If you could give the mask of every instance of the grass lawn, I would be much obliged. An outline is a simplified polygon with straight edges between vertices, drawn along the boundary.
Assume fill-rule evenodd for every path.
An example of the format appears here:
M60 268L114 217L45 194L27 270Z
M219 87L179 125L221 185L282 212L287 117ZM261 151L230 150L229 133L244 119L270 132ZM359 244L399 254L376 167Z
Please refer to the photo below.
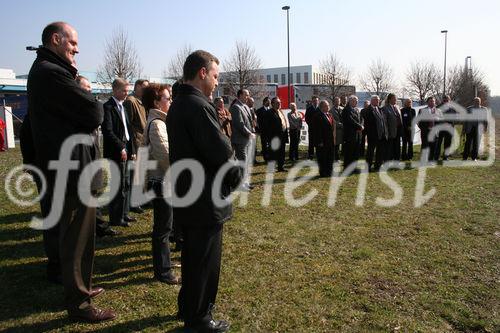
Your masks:
M403 200L397 207L383 208L374 204L377 197L391 198L394 193L374 174L369 175L364 207L354 205L359 175L348 177L340 189L334 207L326 206L330 179L314 179L295 191L297 197L317 188L319 194L309 205L297 208L286 205L283 194L285 174L276 173L270 206L261 207L265 165L255 167L252 181L258 186L250 193L247 207L236 207L234 217L225 227L222 270L216 315L230 321L235 332L500 332L500 224L500 162L496 161L493 166L486 168L477 167L457 168L439 167L427 170L426 192L433 186L437 194L421 208L413 208L417 170L391 171L391 175L403 189ZM98 306L114 308L119 316L115 321L95 325L75 324L67 320L63 307L62 288L45 282L45 261L40 232L28 228L30 217L38 211L38 207L21 208L8 201L4 188L5 176L11 167L21 162L19 149L14 149L0 155L0 331L23 332L89 331L96 332L155 332L176 331L182 324L175 319L178 288L153 281L150 239L152 227L152 210L137 216L139 221L115 238L98 239L95 261L94 285L104 287L107 291L94 301ZM498 153L500 133L497 128L496 144Z

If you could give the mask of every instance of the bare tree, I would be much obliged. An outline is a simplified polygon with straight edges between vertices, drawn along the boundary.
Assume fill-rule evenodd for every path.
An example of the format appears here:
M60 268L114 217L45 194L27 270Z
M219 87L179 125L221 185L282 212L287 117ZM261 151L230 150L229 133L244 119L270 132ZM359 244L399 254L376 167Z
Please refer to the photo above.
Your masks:
M342 63L335 53L330 53L325 59L320 62L320 72L326 75L326 83L330 89L330 99L333 101L335 97L340 97L341 92L345 90L344 88L349 84L351 73L350 69Z
M484 75L480 69L476 67L471 69L465 66L457 65L450 68L447 74L447 89L446 93L455 101L465 107L471 105L475 96L481 97L483 104L487 107L490 90L484 79Z
M421 61L417 61L412 63L410 68L406 75L406 79L407 81L409 94L418 99L421 105L425 104L426 98L439 92L440 86L442 79L440 71L435 64Z
M261 67L261 61L254 49L247 42L237 41L230 56L223 64L224 72L222 76L222 84L225 84L229 88L229 92L235 96L238 89L248 89L251 93L253 95L259 96L263 89L259 75Z
M369 93L379 95L381 99L384 99L389 92L394 88L394 74L392 68L387 64L379 58L372 61L367 70L365 74L360 78L360 82L363 89Z
M183 66L186 59L193 51L192 47L187 44L180 48L175 55L170 61L168 65L168 69L164 71L164 76L172 78L176 80L181 79L183 75Z
M126 31L122 27L118 27L113 33L110 39L106 40L104 55L104 61L97 73L98 78L103 82L111 82L116 78L122 78L128 80L140 77L142 69L137 52L133 43L130 39Z

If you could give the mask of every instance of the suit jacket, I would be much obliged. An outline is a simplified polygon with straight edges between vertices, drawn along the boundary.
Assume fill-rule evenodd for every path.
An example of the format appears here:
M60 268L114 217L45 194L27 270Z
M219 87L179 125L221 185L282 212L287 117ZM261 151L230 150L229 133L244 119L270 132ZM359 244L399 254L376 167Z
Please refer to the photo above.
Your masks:
M256 131L257 132L262 134L262 128L264 127L263 123L265 120L266 114L268 111L263 105L262 107L256 110L255 113L257 118L257 122Z
M146 112L141 100L133 95L129 95L123 104L130 123L129 131L134 131L134 144L136 149L142 146L144 129L147 121Z
M344 142L348 142L357 141L361 139L361 132L358 132L363 129L362 122L359 114L357 110L353 108L348 104L342 111L342 116L344 135Z
M29 127L26 128L27 139L31 140L31 160L42 172L47 181L49 197L55 183L56 174L54 170L49 170L48 165L51 160L59 160L61 147L67 138L75 134L86 134L93 141L92 135L102 122L103 118L102 106L96 100L92 94L82 89L75 81L77 70L63 59L48 49L41 47L37 52L37 57L30 70L27 84ZM97 157L96 146L78 145L73 148L70 158L80 162L77 170L70 170L67 182L67 194L76 195L78 183L81 176L81 172L85 166L93 161Z
M124 148L127 152L128 158L133 154L135 154L136 150L134 141L134 132L131 128L126 111L124 112L126 120L127 128L129 135L129 141L126 140L125 127L124 129L121 113L115 101L111 96L108 101L103 105L104 109L104 120L101 128L103 136L103 157L116 161L121 161L121 152Z
M220 169L228 162L234 160L230 139L221 131L217 113L213 104L195 87L185 84L179 84L177 94L169 110L166 121L171 165L181 160L192 160L200 163L203 169L204 182L202 191L194 203L186 207L178 207L174 205L173 214L183 227L200 227L222 223L232 217L232 208L231 201L221 205L213 201L212 194L215 178ZM238 186L242 176L242 168L232 166L228 171L223 179L222 184L218 184L219 193L221 198L225 198ZM183 197L191 188L194 181L190 172L182 172L175 183L174 191L179 197ZM201 175L193 175L197 178Z
M320 107L315 107L312 105L306 109L305 117L305 121L310 129L313 125L313 119L314 119L316 114L321 112L319 108Z
M403 128L407 130L410 130L412 125L412 122L416 115L416 110L410 107L405 107L401 109L402 123L403 121Z
M332 115L332 123L331 125L326 115L322 112L316 114L313 120L313 125L315 129L313 138L314 144L317 147L332 148L335 144L336 124Z
M330 111L335 121L336 127L336 145L342 144L343 140L343 132L342 113L343 107L339 106L338 108L333 107Z
M401 134L401 129L402 121L401 116L399 110L397 106L387 105L385 105L382 110L385 115L387 121L388 137L389 139L393 139L397 137L399 133L400 136Z
M240 144L245 145L250 141L250 136L253 132L252 120L250 111L247 105L243 104L240 100L236 100L234 104L230 107L232 132L231 137L231 142L234 144Z
M281 110L275 110L272 108L267 111L264 132L269 141L276 137L282 140L287 143L288 141L288 127L283 130L282 125L281 119L278 113L279 111L283 114ZM283 115L284 118L286 122L286 117Z
M386 118L382 110L379 107L377 113L372 105L370 105L362 111L364 122L365 132L369 141L375 140L388 139L387 122Z
M487 117L487 109L481 105L478 109L472 106L467 108L467 114L470 115L474 115L475 120L464 122L463 127L463 132L467 134L469 134L473 129L477 128L481 124L483 125L484 129L486 129L488 124Z

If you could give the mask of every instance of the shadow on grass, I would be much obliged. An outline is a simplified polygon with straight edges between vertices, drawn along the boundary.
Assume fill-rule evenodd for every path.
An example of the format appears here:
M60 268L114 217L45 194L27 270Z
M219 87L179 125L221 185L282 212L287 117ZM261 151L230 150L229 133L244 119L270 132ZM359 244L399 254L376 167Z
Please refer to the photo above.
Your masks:
M36 213L38 212L31 212L27 213L23 213L13 214L2 216L2 220L1 220L0 224L5 225L11 224L22 223L24 222L29 223L31 220L33 216L40 215Z

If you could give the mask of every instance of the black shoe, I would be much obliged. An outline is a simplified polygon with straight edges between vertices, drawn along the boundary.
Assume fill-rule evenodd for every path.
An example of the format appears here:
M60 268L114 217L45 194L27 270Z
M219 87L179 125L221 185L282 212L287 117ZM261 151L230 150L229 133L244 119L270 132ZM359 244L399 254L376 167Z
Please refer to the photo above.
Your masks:
M185 332L208 333L219 333L226 332L229 330L230 326L228 322L221 320L217 320L211 319L208 321L204 321L200 323L193 325L185 325Z
M122 220L121 222L117 223L110 223L111 226L128 227L130 227L130 224L129 223Z
M96 230L96 236L101 238L107 236L114 236L119 235L122 233L109 227L108 228Z
M124 218L124 221L127 222L136 222L137 220L137 219L128 215L127 214Z
M130 210L131 211L135 213L141 214L144 213L144 209L140 206L136 206L138 207L131 207Z
M277 171L280 172L285 172L288 171L284 168L278 168Z

